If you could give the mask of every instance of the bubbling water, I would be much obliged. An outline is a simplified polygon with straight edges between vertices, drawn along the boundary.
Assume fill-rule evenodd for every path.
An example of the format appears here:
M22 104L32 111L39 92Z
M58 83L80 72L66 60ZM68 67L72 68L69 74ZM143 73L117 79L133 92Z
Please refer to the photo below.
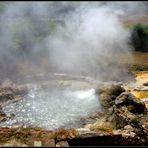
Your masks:
M92 88L93 89L81 90L59 89L52 89L48 91L42 90L31 90L29 94L26 97L19 101L6 105L3 109L6 114L11 113L15 114L15 117L6 121L7 122L2 122L0 126L11 126L18 123L23 123L23 124L35 126L52 130L52 129L56 129L60 127L64 127L65 125L74 126L72 123L76 122L78 120L82 117L85 117L96 111L101 111L101 107L98 98L97 94L96 94L94 89Z

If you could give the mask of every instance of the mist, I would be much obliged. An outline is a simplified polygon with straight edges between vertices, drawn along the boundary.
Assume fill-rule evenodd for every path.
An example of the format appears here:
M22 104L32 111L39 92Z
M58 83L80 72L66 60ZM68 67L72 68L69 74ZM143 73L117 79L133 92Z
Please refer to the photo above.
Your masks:
M117 75L123 68L119 68L117 63L114 63L114 59L119 53L123 53L127 56L130 56L129 48L127 43L129 34L123 27L119 21L115 14L110 14L108 9L105 7L101 8L85 8L81 9L68 17L65 25L65 30L59 27L53 36L46 39L46 43L50 51L50 59L54 64L56 69L62 72L75 73L75 74L86 75L94 77L100 79L106 75L110 73ZM109 76L110 78L113 76Z
M128 76L125 67L117 62L117 58L119 54L123 54L128 57L129 60L132 60L131 52L131 48L129 45L129 39L130 31L123 26L121 19L136 12L139 14L147 12L144 2L139 2L135 3L129 2L124 3L114 2L40 2L0 2L0 35L1 33L0 42L0 77L1 81L5 79L9 79L16 80L21 79L25 80L27 75L36 75L40 73L64 73L87 76L90 76L101 81L110 80L121 80L121 77L126 79Z

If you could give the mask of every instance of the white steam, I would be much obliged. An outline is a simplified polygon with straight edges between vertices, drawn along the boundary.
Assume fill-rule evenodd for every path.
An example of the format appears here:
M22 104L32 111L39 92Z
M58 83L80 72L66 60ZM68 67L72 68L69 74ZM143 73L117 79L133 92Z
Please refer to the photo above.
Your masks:
M124 73L124 67L113 60L118 56L118 53L123 53L130 58L130 52L127 44L128 42L129 32L123 26L121 22L122 18L126 17L129 15L147 13L147 2L71 2L56 2L52 1L50 2L0 2L0 35L1 33L0 42L0 79L2 80L8 78L16 79L20 78L20 79L24 78L24 75L33 75L40 72L46 73L51 72L61 72L92 76L101 80L111 80L115 78L126 77Z
M128 43L129 31L125 30L115 14L110 12L110 9L104 7L100 8L87 8L79 9L72 14L68 15L65 19L65 27L63 28L61 27L57 28L56 33L50 37L46 39L46 43L49 49L50 58L50 62L54 62L55 69L62 71L60 72L77 73L83 75L88 75L102 80L102 74L114 73L118 76L117 74L123 69L118 67L118 63L115 63L114 59L117 55L124 54L130 58L130 55ZM108 77L112 80L112 75Z

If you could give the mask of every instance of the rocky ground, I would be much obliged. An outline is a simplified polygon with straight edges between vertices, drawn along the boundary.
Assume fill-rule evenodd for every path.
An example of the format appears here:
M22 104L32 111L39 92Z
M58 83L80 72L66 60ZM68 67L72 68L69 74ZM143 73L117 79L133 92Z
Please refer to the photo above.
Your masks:
M68 146L81 146L112 145L139 145L141 146L148 145L148 111L146 107L146 100L145 102L142 100L137 98L133 92L129 89L133 88L121 83L111 82L113 83L104 83L96 87L96 93L100 96L99 98L104 109L104 113L95 113L89 117L82 119L83 124L81 128L73 129L60 129L53 131L48 131L44 129L32 127L20 126L15 126L11 128L0 128L0 146L19 146L23 147L34 146L51 146L55 147ZM7 102L16 101L22 98L27 92L27 87L23 86L18 86L15 84L9 82L11 81L5 81L1 86L0 92L1 100L1 106ZM15 115L6 115L1 108L0 115L0 122L5 121ZM144 83L140 83L136 82L141 86L137 88L144 88L148 90L144 80Z
M148 68L146 62L141 67L139 63L129 65L129 71L134 75L135 79L129 82L124 83L110 82L106 83L90 84L96 89L96 93L99 94L99 99L104 110L104 112L98 112L94 113L86 118L81 118L82 127L73 129L60 128L60 129L51 131L43 129L36 127L31 127L23 125L17 125L10 128L6 127L0 128L0 147L28 147L32 146L37 147L52 147L85 146L101 146L99 145L108 146L116 145L121 146L148 146ZM16 116L13 114L7 115L3 112L2 107L6 103L11 103L23 98L28 92L28 90L31 86L31 84L27 85L18 85L6 79L0 86L0 122L3 122L10 118ZM70 87L71 81L69 80L64 80L60 79L55 83L61 86L65 86ZM87 88L90 86L85 82L83 77L83 80L74 84L80 89ZM56 80L48 82L43 83L39 82L39 84L42 88L46 89L48 84L54 84ZM89 79L91 82L93 81Z

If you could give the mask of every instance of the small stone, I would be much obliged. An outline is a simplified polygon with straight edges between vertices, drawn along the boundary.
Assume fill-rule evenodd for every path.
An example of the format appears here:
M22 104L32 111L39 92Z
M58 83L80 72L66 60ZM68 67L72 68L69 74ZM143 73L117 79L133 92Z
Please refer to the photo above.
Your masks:
M42 146L42 142L40 141L34 141L34 147L41 147Z
M136 134L133 132L131 132L130 135L131 137L135 137Z
M142 85L147 86L148 86L148 82L147 82Z
M47 141L43 142L43 145L41 146L46 147L55 147L55 140L54 139L50 139Z
M69 145L67 141L61 141L57 143L56 146L57 147L69 147Z
M88 128L78 128L77 131L79 132L83 131L81 132L86 131L90 131L90 129Z
M131 135L128 133L122 133L122 136L125 137L129 137Z
M108 110L108 114L112 115L113 113L113 107L110 107Z
M145 126L147 125L142 125L143 128L147 127Z
M133 131L134 130L132 126L128 125L124 126L124 129L131 131Z
M28 145L24 144L22 144L21 147L30 147Z
M115 135L119 135L120 133L120 131L118 130L114 130L113 133Z
M11 143L7 143L2 146L4 147L13 147L15 146Z

